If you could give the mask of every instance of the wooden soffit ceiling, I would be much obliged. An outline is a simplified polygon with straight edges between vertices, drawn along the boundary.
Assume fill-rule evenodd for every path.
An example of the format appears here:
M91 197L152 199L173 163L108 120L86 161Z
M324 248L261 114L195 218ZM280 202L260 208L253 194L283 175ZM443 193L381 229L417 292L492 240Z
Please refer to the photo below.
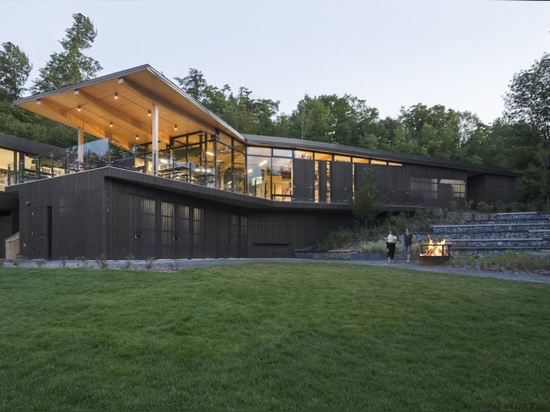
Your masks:
M158 131L159 143L169 144L170 137L199 132L214 134L217 129L244 140L245 138L203 106L196 102L168 79L148 65L100 77L72 86L23 98L14 102L17 106L73 128L83 128L84 132L99 138L111 138L117 143L128 148L136 144L144 144L152 142L152 119L153 105L157 105L159 114Z

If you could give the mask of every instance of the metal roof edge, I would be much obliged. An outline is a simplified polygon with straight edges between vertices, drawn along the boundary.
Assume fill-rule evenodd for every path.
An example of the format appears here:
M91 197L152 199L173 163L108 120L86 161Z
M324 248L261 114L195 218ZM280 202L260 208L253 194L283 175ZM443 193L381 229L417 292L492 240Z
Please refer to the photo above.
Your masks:
M183 90L182 88L177 85L170 79L161 72L160 72L153 67L148 65L147 70L156 77L191 102L209 116L213 118L218 122L222 124L228 130L240 138L244 141L246 141L246 137L228 124L218 116L205 106Z

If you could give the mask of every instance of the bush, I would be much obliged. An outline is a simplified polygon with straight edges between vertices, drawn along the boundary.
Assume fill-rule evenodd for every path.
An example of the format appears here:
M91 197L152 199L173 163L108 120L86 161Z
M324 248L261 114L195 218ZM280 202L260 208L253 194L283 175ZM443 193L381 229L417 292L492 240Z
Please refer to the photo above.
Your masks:
M345 244L350 242L355 238L355 233L353 229L349 228L339 227L337 230L330 233L322 241L318 243L317 248L320 250L329 250L341 247Z
M96 262L99 268L100 269L104 269L108 268L108 265L105 254L101 254L97 259L96 257Z
M133 255L130 255L126 257L125 263L123 267L123 269L130 269L132 264L132 261L135 259Z

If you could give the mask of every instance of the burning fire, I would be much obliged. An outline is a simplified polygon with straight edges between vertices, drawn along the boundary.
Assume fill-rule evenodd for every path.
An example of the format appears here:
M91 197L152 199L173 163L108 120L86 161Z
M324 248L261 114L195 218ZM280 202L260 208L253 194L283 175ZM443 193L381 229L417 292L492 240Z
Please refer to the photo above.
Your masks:
M448 256L449 254L449 248L443 246L446 244L446 240L444 239L439 242L436 243L435 244L431 238L426 246L426 250L425 253L421 253L420 256Z

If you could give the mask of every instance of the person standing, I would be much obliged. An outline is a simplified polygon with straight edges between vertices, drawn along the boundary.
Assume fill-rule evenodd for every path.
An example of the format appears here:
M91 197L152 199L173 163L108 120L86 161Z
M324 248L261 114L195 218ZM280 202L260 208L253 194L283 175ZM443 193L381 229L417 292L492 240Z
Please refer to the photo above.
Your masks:
M406 232L403 236L404 248L405 248L406 260L408 262L410 262L412 244L415 239L415 235L412 234L409 228L406 228Z
M388 257L388 263L392 263L394 259L396 244L398 240L395 230L390 230L390 234L389 232L387 239Z

